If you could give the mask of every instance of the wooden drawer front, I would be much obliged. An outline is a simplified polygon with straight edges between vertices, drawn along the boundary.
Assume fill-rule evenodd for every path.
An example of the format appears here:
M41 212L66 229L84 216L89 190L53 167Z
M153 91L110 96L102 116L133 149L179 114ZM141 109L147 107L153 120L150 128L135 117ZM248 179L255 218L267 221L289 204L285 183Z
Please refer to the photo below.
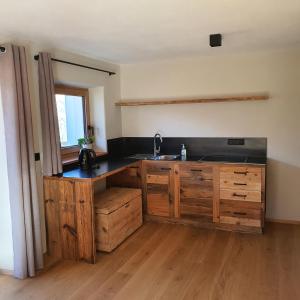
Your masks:
M180 174L180 177L181 181L185 180L185 179L192 183L199 183L199 181L211 181L213 178L213 168L211 167L207 167L199 165L181 165L179 170Z
M231 189L221 189L220 192L220 198L226 200L232 200L237 201L235 200L241 201L260 202L262 201L261 192L259 191L253 191L241 190L235 189L237 190Z
M156 184L165 185L169 184L169 175L167 174L147 174L146 177L147 184Z
M160 216L170 216L170 208L171 210L170 200L169 185L167 184L147 184L147 210L148 214Z
M142 225L142 203L141 196L140 196L133 199L120 208L109 214L96 214L96 244L97 250L105 251L110 252L115 248L131 234Z
M195 219L201 219L204 221L212 222L213 210L213 204L212 199L198 198L181 198L180 201L180 217L182 218Z
M261 168L245 167L226 167L220 167L220 188L231 189L253 190L260 191L261 189Z
M221 199L220 202L220 222L223 223L240 225L260 227L261 225L262 208L260 203L229 200L225 200Z

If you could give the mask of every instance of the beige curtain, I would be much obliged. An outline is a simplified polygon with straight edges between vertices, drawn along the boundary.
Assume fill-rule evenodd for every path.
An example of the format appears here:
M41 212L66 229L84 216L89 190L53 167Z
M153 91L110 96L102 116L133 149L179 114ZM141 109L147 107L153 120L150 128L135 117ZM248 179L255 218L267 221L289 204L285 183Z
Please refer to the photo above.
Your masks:
M60 147L60 143L58 121L55 97L54 81L51 61L51 57L49 53L39 53L38 71L39 77L39 91L40 103L42 126L43 154L43 174L46 176L58 175L56 174L62 173L62 167Z
M0 53L0 90L1 102L3 106L3 114L7 155L7 159L10 203L12 222L13 247L14 255L14 275L18 278L25 278L28 276L34 276L36 269L42 268L43 264L42 246L40 220L38 197L37 190L33 143L32 116L28 81L27 66L25 52L25 48L9 45L4 45L5 49L5 53Z

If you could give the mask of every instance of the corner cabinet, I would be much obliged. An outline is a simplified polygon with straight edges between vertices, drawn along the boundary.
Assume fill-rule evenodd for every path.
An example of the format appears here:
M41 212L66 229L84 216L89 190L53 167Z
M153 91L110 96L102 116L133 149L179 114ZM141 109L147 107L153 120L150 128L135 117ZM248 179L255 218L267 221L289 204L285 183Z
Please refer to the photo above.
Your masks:
M264 224L265 208L265 166L261 165L202 163L175 161L171 162L151 161L144 161L142 169L143 176L144 202L145 212L148 219L178 223L229 230L233 230L247 232L262 232Z

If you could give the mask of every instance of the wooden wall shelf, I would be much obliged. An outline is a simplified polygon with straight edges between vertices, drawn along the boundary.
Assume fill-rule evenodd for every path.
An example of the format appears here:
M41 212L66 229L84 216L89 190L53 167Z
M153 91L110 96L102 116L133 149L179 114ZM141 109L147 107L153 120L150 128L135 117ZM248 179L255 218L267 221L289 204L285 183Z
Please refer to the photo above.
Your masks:
M188 104L203 103L224 102L245 101L250 101L265 100L269 99L269 95L263 94L265 95L255 95L235 96L217 97L209 98L187 99L181 99L183 100L177 99L172 100L170 99L162 100L156 99L158 100L144 100L138 101L134 100L126 100L118 102L115 103L116 106L135 106L156 105L160 105L181 104Z

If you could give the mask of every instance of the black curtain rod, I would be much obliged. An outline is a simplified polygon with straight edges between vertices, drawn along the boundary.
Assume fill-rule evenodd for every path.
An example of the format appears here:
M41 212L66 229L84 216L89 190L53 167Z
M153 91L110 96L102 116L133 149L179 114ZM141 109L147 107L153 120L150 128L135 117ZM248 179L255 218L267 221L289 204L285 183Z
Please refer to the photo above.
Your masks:
M117 74L114 72L105 70L84 65L79 64L63 60L52 58L50 59L53 61L63 63L76 66L84 68L98 71L108 73L109 75L109 76ZM39 55L35 55L34 58L36 60L40 59L39 58Z

